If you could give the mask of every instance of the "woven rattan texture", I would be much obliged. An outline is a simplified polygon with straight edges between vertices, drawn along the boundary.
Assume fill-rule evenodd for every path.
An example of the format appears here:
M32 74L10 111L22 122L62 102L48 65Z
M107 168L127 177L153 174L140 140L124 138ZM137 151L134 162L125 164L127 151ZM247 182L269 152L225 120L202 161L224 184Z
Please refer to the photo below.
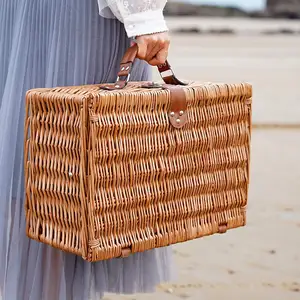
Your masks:
M66 251L78 254L91 262L120 256L125 253L132 253L169 245L216 233L222 233L227 230L245 225L248 190L251 125L251 100L252 92L250 84L191 84L184 88L188 104L188 123L181 129L172 128L169 121L170 91L157 88L153 89L137 88L142 83L134 83L122 91L101 91L98 86L88 86L33 90L27 93L25 155L27 159L25 175L26 183L26 215L28 236Z

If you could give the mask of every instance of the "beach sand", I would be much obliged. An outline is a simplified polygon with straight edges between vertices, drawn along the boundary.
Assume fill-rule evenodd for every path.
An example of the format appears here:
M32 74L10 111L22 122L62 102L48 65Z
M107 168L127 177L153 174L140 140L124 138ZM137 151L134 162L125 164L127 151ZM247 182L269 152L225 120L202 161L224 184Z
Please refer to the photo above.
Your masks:
M253 117L254 127L252 141L251 179L247 226L230 232L224 235L217 235L177 245L173 247L177 278L174 282L158 287L157 293L150 295L121 296L107 295L105 300L173 300L177 299L206 300L228 299L233 300L300 300L300 139L300 36L262 36L257 33L261 27L256 22L247 22L247 26L255 31L250 34L242 34L230 36L183 35L173 35L169 60L177 76L184 79L207 82L237 82L244 81L252 83L254 92L253 103ZM294 23L281 21L278 26L275 21L260 22L264 29L277 27L299 26L300 22ZM236 29L245 28L245 22L240 27L238 22L229 21ZM180 19L176 22L172 18L170 26L178 26ZM160 78L154 69L154 79ZM215 22L210 19L207 28ZM182 23L189 24L184 18Z

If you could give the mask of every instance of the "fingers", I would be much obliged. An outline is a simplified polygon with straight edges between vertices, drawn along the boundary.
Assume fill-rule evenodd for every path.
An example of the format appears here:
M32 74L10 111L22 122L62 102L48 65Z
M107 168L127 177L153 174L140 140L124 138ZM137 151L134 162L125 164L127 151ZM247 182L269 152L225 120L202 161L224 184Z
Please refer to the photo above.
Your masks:
M168 55L168 51L165 50L165 48L161 50L156 54L156 56L147 62L149 63L149 64L153 66L155 66L163 64L166 62Z
M150 49L149 47L147 53L146 57L146 61L148 61L148 62L154 58L161 50L167 46L167 41L165 41L162 37L154 35L153 34L151 44L153 45Z
M162 47L161 43L157 42L157 43L152 46L154 47L148 48L147 54L145 60L148 62L153 59L156 55L162 48Z
M137 58L144 60L146 60L147 51L148 45L147 47L147 43L146 43L142 40L140 41L138 41L137 46L138 44L138 49Z
M136 40L138 47L138 52L137 57L148 62L148 63L152 65L156 65L163 64L166 60L168 55L168 51L170 43L169 36L167 32L162 32L164 33L159 33L147 35L140 36L136 38Z

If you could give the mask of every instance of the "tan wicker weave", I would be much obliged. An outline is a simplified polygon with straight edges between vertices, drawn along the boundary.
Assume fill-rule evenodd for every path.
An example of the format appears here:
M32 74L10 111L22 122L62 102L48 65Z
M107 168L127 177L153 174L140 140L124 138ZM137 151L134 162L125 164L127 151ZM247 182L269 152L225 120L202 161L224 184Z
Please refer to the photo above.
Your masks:
M142 83L130 83L124 90L106 91L99 89L99 85L32 90L27 93L25 154L26 160L26 211L27 233L29 237L63 250L77 254L90 261L103 260L185 241L216 233L222 233L227 230L245 225L245 210L248 192L251 119L251 102L252 90L249 84L193 84L183 87L188 103L188 123L179 130L169 124L170 91L159 88L147 89L139 87Z

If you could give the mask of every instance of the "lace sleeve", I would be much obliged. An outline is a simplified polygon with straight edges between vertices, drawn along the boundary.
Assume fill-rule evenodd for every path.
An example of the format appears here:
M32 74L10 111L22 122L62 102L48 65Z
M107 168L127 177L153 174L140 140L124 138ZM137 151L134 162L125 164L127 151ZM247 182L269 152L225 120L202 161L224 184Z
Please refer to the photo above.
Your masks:
M124 24L128 37L134 37L140 35L149 34L153 33L166 31L168 30L163 14L163 10L166 4L166 0L98 0L99 8L100 15L107 18L117 18Z

